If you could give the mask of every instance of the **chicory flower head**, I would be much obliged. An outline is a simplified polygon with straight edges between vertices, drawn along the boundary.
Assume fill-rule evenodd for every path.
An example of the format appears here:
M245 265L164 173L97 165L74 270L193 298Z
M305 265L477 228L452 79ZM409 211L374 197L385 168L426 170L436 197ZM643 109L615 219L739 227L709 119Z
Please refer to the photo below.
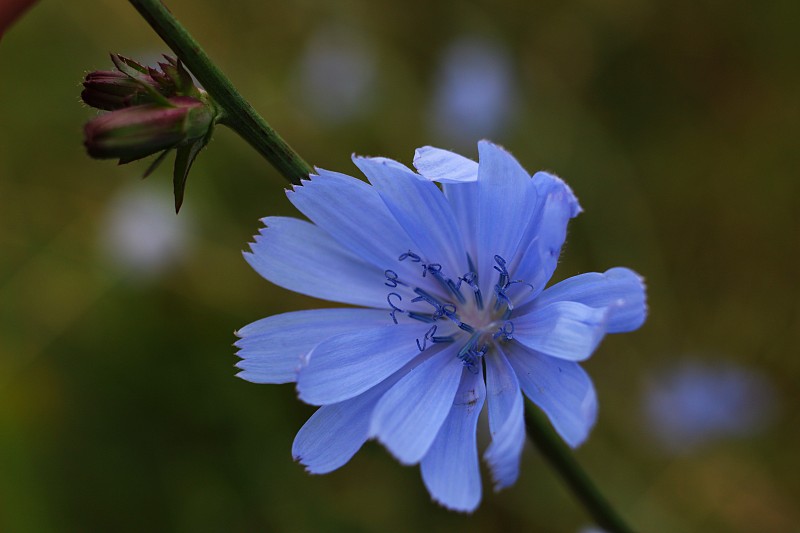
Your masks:
M431 146L418 149L414 161L417 173L390 159L353 157L370 184L343 174L321 170L288 193L289 200L312 221L270 216L244 258L266 279L291 291L364 308L319 309L287 313L259 320L238 331L239 376L255 383L295 383L301 400L321 407L296 434L292 455L312 473L328 473L345 464L368 439L378 439L402 464L420 464L423 480L433 499L449 509L473 511L482 497L475 430L481 410L487 405L491 442L484 454L497 490L516 482L524 440L523 393L545 412L559 434L572 447L583 443L595 421L597 405L592 382L578 363L590 356L604 335L637 329L646 317L644 286L639 276L624 267L576 276L545 289L557 263L569 220L582 211L576 198L563 180L541 171L531 177L507 151L484 140L479 145L479 163Z

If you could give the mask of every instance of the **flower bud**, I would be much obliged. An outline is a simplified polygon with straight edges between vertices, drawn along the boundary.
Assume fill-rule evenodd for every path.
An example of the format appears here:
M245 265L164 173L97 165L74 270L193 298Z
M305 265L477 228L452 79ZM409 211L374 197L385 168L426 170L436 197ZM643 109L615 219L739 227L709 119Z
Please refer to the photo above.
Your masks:
M205 137L213 126L215 115L207 104L197 99L188 97L174 97L167 100L171 106L155 104L146 104L118 109L97 117L87 123L84 128L85 139L84 143L90 156L101 159L119 158L121 163L127 163L163 151L181 146Z
M164 55L165 62L159 62L157 67L150 67L118 54L110 54L116 71L95 71L86 75L81 97L87 105L110 112L90 120L84 127L84 143L90 156L103 159L118 158L121 165L161 152L144 172L144 178L153 172L174 148L176 153L173 176L176 212L181 208L188 174L195 159L211 139L215 123L221 118L222 112L207 93L195 85L193 78L179 59Z
M92 107L104 110L114 110L141 104L151 101L150 92L145 85L149 85L154 90L161 92L153 77L142 75L135 78L118 71L95 71L88 73L83 83L84 89L81 94L82 101Z

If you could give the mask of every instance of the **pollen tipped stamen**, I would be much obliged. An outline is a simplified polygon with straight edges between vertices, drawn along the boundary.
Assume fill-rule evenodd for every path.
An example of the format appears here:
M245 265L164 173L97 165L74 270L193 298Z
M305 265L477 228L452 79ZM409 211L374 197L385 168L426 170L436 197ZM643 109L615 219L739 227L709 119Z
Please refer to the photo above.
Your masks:
M461 322L457 322L458 327L464 331L465 331L472 334L476 332L475 328L468 324Z
M462 305L466 303L465 297L460 290L460 281L458 285L451 279L444 276L441 272L442 266L437 263L432 263L427 265L423 265L423 278L429 272L432 276L446 291L451 293Z
M459 351L457 357L461 359L473 349L481 335L480 332L475 331L469 338L467 342Z
M492 335L492 338L496 340L499 338L506 341L513 339L514 325L512 321L506 321L502 327L498 327L498 331Z
M398 275L394 270L387 269L384 273L387 280L384 284L391 288L395 288L399 285L408 285L398 279Z
M479 360L485 355L488 349L488 345L484 344L480 349L474 349L481 334L480 332L475 332L468 340L458 353L457 357L471 373L475 374L479 371L477 365Z
M428 323L432 323L437 321L439 319L431 315L410 311L404 312L409 318L423 322Z

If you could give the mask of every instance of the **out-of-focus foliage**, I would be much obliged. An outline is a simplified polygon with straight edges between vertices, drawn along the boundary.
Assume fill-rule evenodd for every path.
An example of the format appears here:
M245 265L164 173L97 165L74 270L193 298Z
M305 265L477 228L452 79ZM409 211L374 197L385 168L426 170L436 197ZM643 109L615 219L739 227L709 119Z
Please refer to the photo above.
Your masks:
M461 135L477 126L509 149L530 170L549 169L568 179L586 211L572 223L558 278L624 264L647 276L651 313L643 330L606 340L587 365L599 392L599 425L577 456L621 510L642 532L788 531L799 523L800 469L797 383L800 378L800 199L799 180L800 4L793 0L767 2L572 1L276 3L170 0L170 7L271 124L312 164L354 174L350 153L394 157L409 164L415 147L428 143L477 155ZM345 467L325 477L310 477L290 459L291 439L313 409L298 402L291 386L257 386L234 378L233 330L266 315L319 305L260 280L239 255L264 216L295 214L282 193L285 181L233 133L221 128L196 163L182 214L185 245L143 276L107 239L152 238L152 223L171 211L168 171L161 168L144 184L137 182L147 163L122 166L91 160L82 152L81 125L95 113L79 103L80 81L87 71L106 68L109 50L153 64L166 49L125 1L61 2L44 0L0 41L0 466L0 531L63 531L577 531L588 520L532 448L525 452L520 481L497 496L488 488L481 508L470 518L445 511L429 501L416 468L401 468L378 445L369 445ZM641 405L660 371L691 358L732 361L766 379L775 403L774 422L760 432L717 441L675 457L659 446ZM474 89L508 95L501 120L439 127L435 106L442 98L443 63L466 43L485 43L484 57L500 57L496 83L476 84ZM315 46L346 43L330 56L358 79L354 86L331 81L344 105L334 114L319 109L325 79L308 72ZM110 215L124 189L155 186L166 200L141 209L151 224L114 233L108 227L131 215Z

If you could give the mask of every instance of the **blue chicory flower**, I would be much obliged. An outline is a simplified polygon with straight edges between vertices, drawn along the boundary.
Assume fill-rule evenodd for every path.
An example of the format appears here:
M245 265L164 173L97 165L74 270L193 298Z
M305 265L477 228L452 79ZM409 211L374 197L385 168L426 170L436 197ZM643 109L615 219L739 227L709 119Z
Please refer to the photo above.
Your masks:
M289 200L312 221L270 216L244 258L266 279L291 291L364 308L319 309L285 313L255 322L238 331L239 376L255 383L295 383L301 400L321 407L297 433L292 455L312 473L327 473L345 465L368 439L378 439L402 464L420 464L423 480L434 500L450 509L469 512L477 508L482 494L475 432L480 412L487 405L491 442L484 454L497 490L515 483L525 437L522 392L546 413L559 435L573 448L584 441L595 421L597 405L592 382L578 363L591 355L604 334L635 330L646 317L644 285L638 275L624 267L576 276L543 290L555 270L569 221L582 210L565 182L545 171L530 176L508 152L484 140L479 145L479 163L447 151L430 147L419 148L413 161L418 173L390 159L354 157L355 163L371 183L322 169L288 193Z

